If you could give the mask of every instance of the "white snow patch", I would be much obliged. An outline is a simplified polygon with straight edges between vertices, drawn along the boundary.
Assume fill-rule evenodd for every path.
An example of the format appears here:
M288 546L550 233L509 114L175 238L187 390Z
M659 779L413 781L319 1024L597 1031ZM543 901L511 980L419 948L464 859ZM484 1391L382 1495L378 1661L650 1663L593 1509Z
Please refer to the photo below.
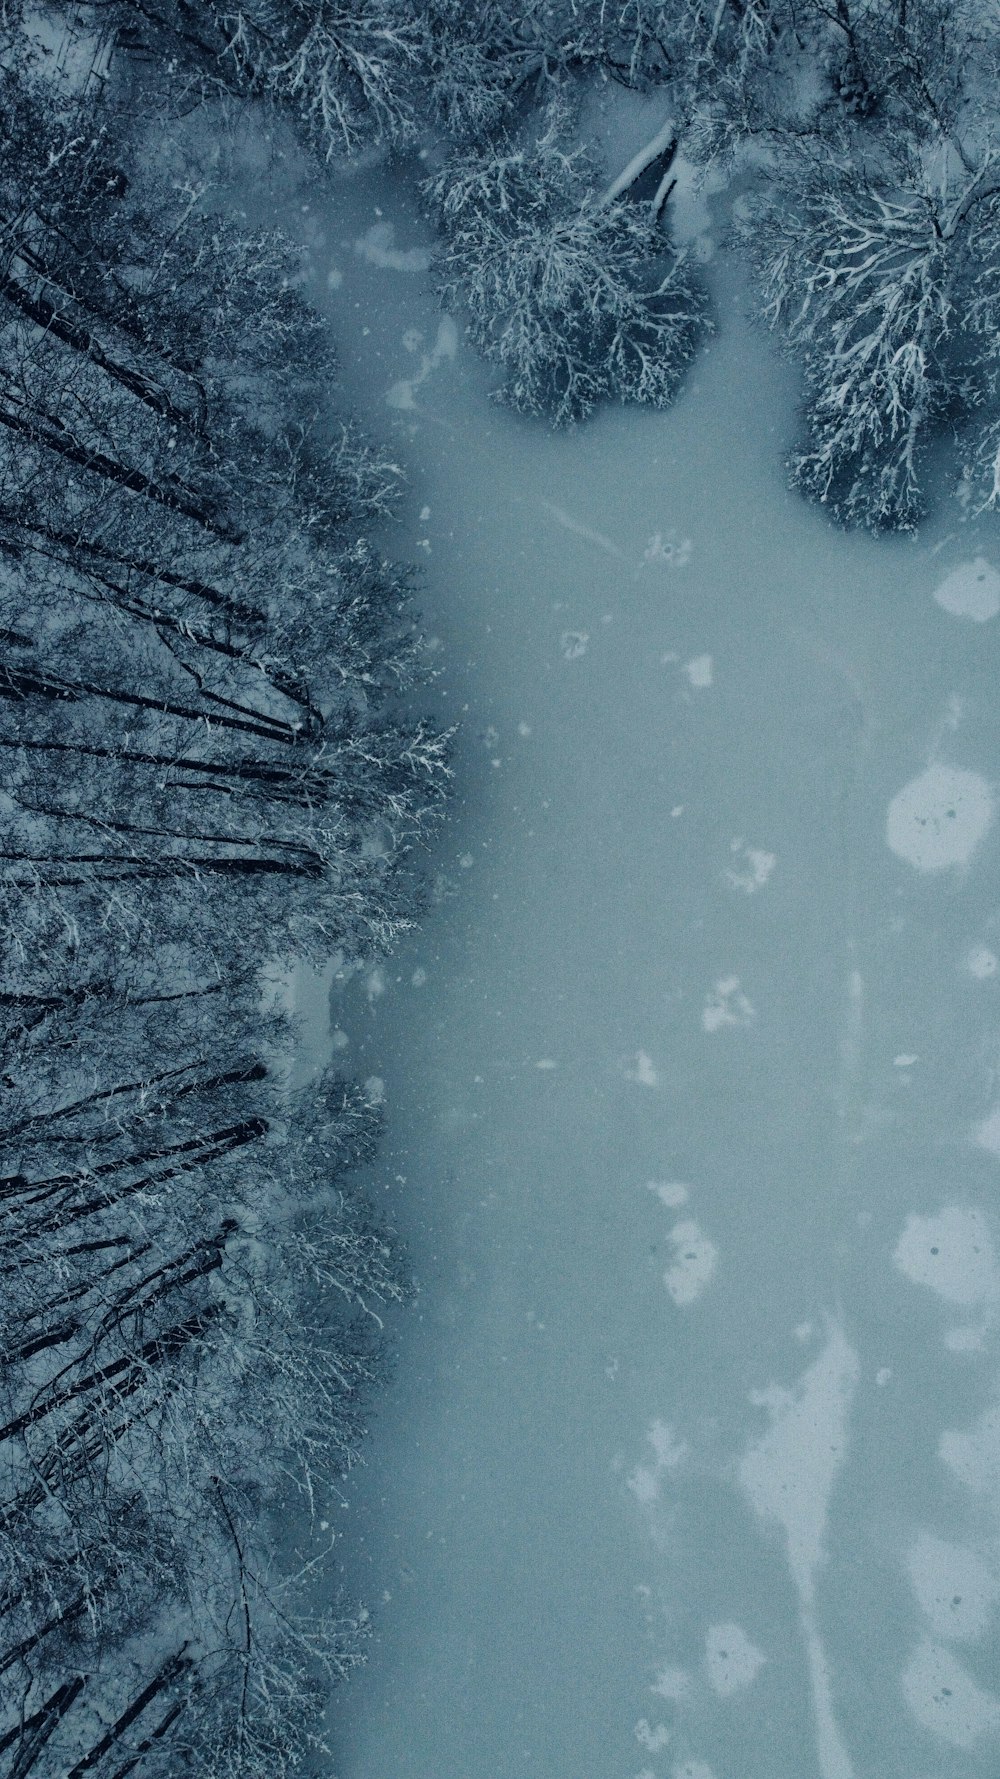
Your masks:
M1000 1590L997 1579L977 1553L965 1546L944 1540L925 1530L920 1530L906 1555L906 1567L917 1603L936 1635L946 1639L970 1639L980 1637L988 1628Z
M385 1083L383 1079L375 1074L366 1078L363 1083L363 1089L366 1099L370 1105L376 1106L382 1104L385 1098Z
M672 1779L714 1779L713 1771L706 1763L700 1760L686 1760L672 1767Z
M586 653L589 641L589 633L570 630L566 630L561 634L559 644L561 653L564 659L568 661L578 659Z
M337 1027L332 1030L330 1039L331 1045L336 1051L348 1047L350 1041L348 1035L342 1028Z
M428 978L428 974L425 968L418 966L413 972L411 976L411 984L416 987L420 987L426 984Z
M776 1384L752 1393L750 1401L768 1410L772 1424L766 1433L748 1448L739 1466L739 1480L760 1519L777 1521L785 1530L790 1570L804 1603L811 1603L815 1570L823 1562L828 1505L833 1483L847 1451L847 1419L859 1371L857 1355L840 1329L831 1322L824 1349L791 1390Z
M908 1217L893 1256L895 1265L914 1283L926 1286L950 1303L972 1306L995 1298L1000 1281L993 1244L982 1214L974 1208L952 1205L929 1217L912 1214ZM995 1113L990 1123L996 1123L1000 1135L1000 1113Z
M713 683L713 657L709 654L703 654L694 658L684 665L684 671L692 687L700 689L710 687Z
M387 985L386 979L383 969L374 966L368 973L365 980L365 992L369 1001L379 998L385 993Z
M650 1689L655 1695L674 1702L681 1702L689 1696L691 1689L691 1677L684 1669L674 1666L667 1666L660 1671Z
M752 1684L767 1659L737 1623L727 1622L711 1626L706 1634L705 1665L709 1684L720 1697L727 1697Z
M669 1742L671 1738L671 1732L662 1723L658 1723L655 1728L650 1725L648 1719L642 1717L636 1725L634 1733L637 1741L650 1753L656 1753L663 1749Z
M962 564L952 570L934 592L934 599L949 614L981 623L991 620L1000 612L1000 575L984 557L978 556L971 562Z
M696 1301L710 1282L716 1270L718 1255L716 1247L702 1232L698 1224L690 1219L675 1224L669 1233L676 1255L674 1262L663 1274L664 1283L674 1302L679 1306L686 1306Z
M908 1069L918 1063L920 1059L918 1054L903 1053L893 1057L893 1066L899 1069Z
M657 565L669 568L685 566L692 556L692 542L690 538L682 537L672 528L665 532L657 530L649 540L643 552L643 563L649 565Z
M647 1441L654 1451L652 1464L638 1465L626 1480L628 1487L641 1505L650 1505L658 1496L663 1473L674 1470L683 1463L690 1450L686 1442L677 1440L671 1427L660 1419L654 1419L647 1432Z
M409 273L419 273L427 270L432 262L433 250L429 247L397 248L394 244L395 231L392 222L376 222L353 243L355 253L378 268Z
M1000 1493L1000 1406L995 1405L985 1411L970 1430L943 1432L939 1445L939 1456L958 1481L975 1494Z
M777 862L777 856L759 848L744 845L742 839L734 839L730 844L730 852L739 856L745 868L741 871L727 869L726 876L733 886L750 895L768 883Z
M646 1182L646 1189L654 1194L659 1198L661 1203L670 1208L678 1208L688 1202L690 1194L688 1186L679 1182L663 1182L652 1180Z
M553 1071L557 1069L558 1065L555 1059L545 1057L537 1060L535 1065L538 1070L545 1071Z
M343 272L337 267L331 266L327 273L326 278L327 288L331 290L337 290L343 285Z
M985 980L996 974L1000 961L992 950L984 946L974 948L967 954L964 966L968 974L979 980Z
M980 1688L945 1646L924 1638L914 1652L902 1677L902 1692L911 1712L921 1726L954 1747L969 1749L984 1733L1000 1729L1000 1699Z
M386 404L400 410L412 410L416 408L416 392L439 367L446 360L453 360L457 354L458 336L456 325L450 316L443 316L440 321L434 346L430 351L421 353L420 368L414 377L400 380L389 388L385 397ZM429 540L418 540L423 543L429 545Z
M650 1056L642 1049L635 1053L632 1061L622 1068L626 1080L651 1088L658 1088L660 1079L659 1074Z
M740 979L736 975L718 979L713 990L707 997L701 1016L702 1027L706 1032L713 1033L723 1028L749 1025L755 1019L755 1011L746 995L739 988Z
M973 1139L977 1146L1000 1158L1000 1107L997 1107L984 1119L978 1123L974 1130Z
M967 864L992 824L995 811L992 790L984 778L976 773L935 764L903 787L890 802L886 824L886 841L892 852L924 873Z

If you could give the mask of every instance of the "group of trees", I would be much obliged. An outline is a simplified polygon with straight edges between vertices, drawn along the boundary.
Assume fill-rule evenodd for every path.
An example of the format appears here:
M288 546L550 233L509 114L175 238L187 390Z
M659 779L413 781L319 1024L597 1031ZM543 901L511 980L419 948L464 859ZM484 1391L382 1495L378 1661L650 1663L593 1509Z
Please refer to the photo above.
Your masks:
M927 450L944 423L961 429L971 484L981 505L1000 504L1000 434L994 269L1000 242L997 117L1000 22L988 0L520 0L469 7L456 0L248 0L237 10L219 0L91 0L81 11L183 90L241 92L274 100L328 156L376 146L405 150L434 133L437 166L424 191L443 236L438 270L443 300L466 309L473 338L504 372L499 398L566 422L607 396L660 403L669 399L706 324L704 295L668 231L671 160L680 151L693 163L734 159L755 175L736 237L748 246L765 312L803 368L803 438L791 457L792 480L846 522L909 528L924 509ZM596 78L662 97L664 120L649 147L609 185L579 143L572 96Z
M249 234L142 168L108 87L80 90L8 18L0 53L0 483L0 1217L0 1771L6 1779L124 1779L125 1774L282 1775L314 1744L326 1680L358 1660L362 1626L349 1612L312 1616L302 1585L328 1543L319 1518L358 1450L363 1402L379 1364L380 1308L405 1292L400 1257L351 1179L376 1142L378 1115L359 1088L330 1075L295 1098L286 1084L292 1034L261 979L302 955L360 958L388 945L415 917L412 851L437 815L447 776L447 738L404 710L422 659L405 577L368 539L394 499L398 467L327 410L332 346L299 294L297 260L280 238ZM298 1490L303 1504L303 1576L276 1565L266 1515Z

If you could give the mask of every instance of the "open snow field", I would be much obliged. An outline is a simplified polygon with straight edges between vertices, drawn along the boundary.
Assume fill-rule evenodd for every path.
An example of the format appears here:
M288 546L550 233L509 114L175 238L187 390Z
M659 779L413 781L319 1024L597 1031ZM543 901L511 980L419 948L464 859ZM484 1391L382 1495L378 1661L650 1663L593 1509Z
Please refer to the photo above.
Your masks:
M342 1512L342 1580L372 1611L371 1662L339 1691L329 1714L342 1779L988 1779L1000 1759L1000 1685L995 1666L1000 1580L1000 1001L1000 537L954 503L913 542L843 536L783 487L782 456L793 435L794 380L747 323L730 267L709 264L720 329L671 412L610 411L559 436L489 405L486 374L430 291L428 233L407 196L378 172L307 190L281 219L310 244L314 293L335 319L348 397L406 465L410 491L389 548L427 571L421 604L441 669L425 705L461 725L454 810L435 859L435 897L419 937L368 975L334 987L330 1044L387 1106L387 1136L376 1174L408 1242L422 1295L399 1325L399 1369ZM306 983L320 1054L325 995Z

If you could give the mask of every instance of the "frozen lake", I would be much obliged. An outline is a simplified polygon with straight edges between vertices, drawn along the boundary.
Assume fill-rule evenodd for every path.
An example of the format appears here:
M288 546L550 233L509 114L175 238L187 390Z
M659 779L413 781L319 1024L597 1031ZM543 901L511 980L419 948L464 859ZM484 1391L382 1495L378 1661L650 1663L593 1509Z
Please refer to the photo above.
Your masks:
M385 1085L388 1129L377 1178L407 1239L422 1295L399 1323L400 1363L342 1517L342 1579L372 1610L371 1662L337 1694L330 1715L339 1779L983 1779L1000 1760L995 1612L1000 1599L1000 1270L993 1244L1000 1151L1000 832L994 819L1000 763L1000 540L954 504L913 543L846 537L783 488L782 454L793 433L794 382L747 323L730 272L709 266L720 328L672 412L610 411L560 437L489 406L485 370L435 305L426 271L428 234L405 195L370 174L300 195L317 296L335 318L348 396L406 465L410 491L391 549L427 571L421 602L442 666L426 705L461 724L453 815L437 854L437 897L414 943L333 998L343 1066Z

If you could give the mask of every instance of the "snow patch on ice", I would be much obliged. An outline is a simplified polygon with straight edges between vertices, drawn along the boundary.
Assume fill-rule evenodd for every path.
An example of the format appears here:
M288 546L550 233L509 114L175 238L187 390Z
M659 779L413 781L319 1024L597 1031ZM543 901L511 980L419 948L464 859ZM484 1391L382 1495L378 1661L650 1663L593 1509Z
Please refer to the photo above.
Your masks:
M686 1442L677 1440L671 1426L656 1418L647 1431L647 1442L652 1448L652 1462L637 1465L626 1480L627 1486L641 1505L647 1506L658 1498L664 1473L677 1469L687 1457L689 1448Z
M713 683L713 659L711 655L706 653L696 657L684 665L684 671L692 687L700 689L711 687Z
M716 1270L718 1259L718 1249L702 1232L695 1220L685 1220L674 1225L669 1234L675 1251L675 1262L663 1272L664 1283L674 1302L683 1307L695 1302L710 1282Z
M667 1666L660 1671L650 1688L651 1692L657 1696L675 1702L681 1702L688 1697L691 1691L691 1677L684 1669L674 1666Z
M917 1603L936 1635L946 1639L972 1639L980 1637L988 1628L1000 1591L1000 1583L980 1556L966 1546L943 1540L927 1530L920 1530L906 1554L906 1568Z
M993 794L987 781L980 774L935 764L904 786L890 802L886 824L886 841L892 852L924 873L967 864L993 822L995 810Z
M943 1645L924 1638L913 1653L902 1677L902 1692L911 1712L922 1727L954 1747L970 1749L985 1733L1000 1728L1000 1700L977 1685L950 1651Z
M671 1738L671 1732L660 1722L654 1728L646 1718L641 1718L635 1727L634 1734L637 1741L650 1753L656 1753L663 1749L669 1742Z
M1000 612L1000 575L984 557L978 556L971 562L962 564L952 570L934 592L934 600L949 614L981 623L989 621Z
M970 1430L943 1432L939 1445L939 1457L960 1483L974 1493L997 1495L1000 1491L1000 1406L994 1405L983 1413Z
M730 850L745 867L741 870L727 869L726 876L732 885L749 895L767 884L777 862L777 856L762 849L745 845L741 838L735 838L730 843Z
M643 564L648 565L656 565L668 568L684 567L692 556L692 542L690 538L680 536L675 530L671 529L664 532L657 530L649 540L643 552Z
M914 1283L928 1287L948 1302L969 1307L996 1299L1000 1280L994 1247L982 1214L974 1208L952 1205L931 1216L912 1214L908 1217L893 1256L896 1267ZM1000 1142L1000 1113L995 1113L989 1122L996 1126Z
M727 1622L711 1626L707 1632L704 1661L709 1683L718 1696L727 1697L751 1685L767 1659L737 1623Z
M847 1451L847 1419L859 1373L858 1357L839 1327L831 1322L824 1350L791 1389L775 1384L752 1393L750 1400L769 1411L771 1428L748 1448L739 1466L739 1480L760 1519L778 1521L786 1533L789 1567L803 1600L811 1603L815 1570L823 1561L828 1505L833 1483Z
M672 1771L672 1779L714 1779L713 1771L706 1763L700 1760L686 1760L673 1766Z
M977 1146L1000 1158L1000 1107L997 1107L984 1119L978 1123L974 1130L973 1139Z
M622 1071L626 1080L651 1088L658 1088L660 1081L659 1074L650 1056L643 1050L638 1050L632 1059L624 1064Z
M854 1779L854 1769L835 1718L830 1670L814 1615L815 1574L825 1559L825 1541L830 1495L847 1452L847 1421L859 1374L858 1356L838 1326L830 1321L827 1341L822 1353L791 1390L775 1384L752 1394L751 1400L770 1412L771 1427L749 1447L739 1466L739 1480L760 1519L778 1522L785 1530L789 1568L800 1602L800 1614L813 1699L818 1765L821 1779Z
M713 990L706 998L701 1017L702 1028L710 1034L724 1028L749 1025L755 1018L755 1011L749 1000L739 987L740 978L734 975L718 979Z
M434 345L431 350L422 353L419 369L414 377L400 380L389 388L385 397L386 404L399 410L410 411L416 409L416 392L438 368L444 362L455 358L458 345L458 334L454 320L449 316L444 316L440 320ZM418 340L408 347L411 351L422 336L418 336Z
M395 233L394 224L383 221L374 224L353 243L355 253L378 268L408 273L418 273L426 271L430 266L433 255L432 247L422 246L400 249L394 245Z
M667 1208L678 1208L687 1203L690 1195L688 1185L678 1182L663 1182L652 1180L646 1182L646 1189L655 1194Z
M566 630L561 634L559 646L563 659L570 661L580 658L586 653L589 641L589 633L571 630Z
M968 974L979 980L985 980L996 974L1000 961L992 950L984 946L971 949L965 959L964 966Z

